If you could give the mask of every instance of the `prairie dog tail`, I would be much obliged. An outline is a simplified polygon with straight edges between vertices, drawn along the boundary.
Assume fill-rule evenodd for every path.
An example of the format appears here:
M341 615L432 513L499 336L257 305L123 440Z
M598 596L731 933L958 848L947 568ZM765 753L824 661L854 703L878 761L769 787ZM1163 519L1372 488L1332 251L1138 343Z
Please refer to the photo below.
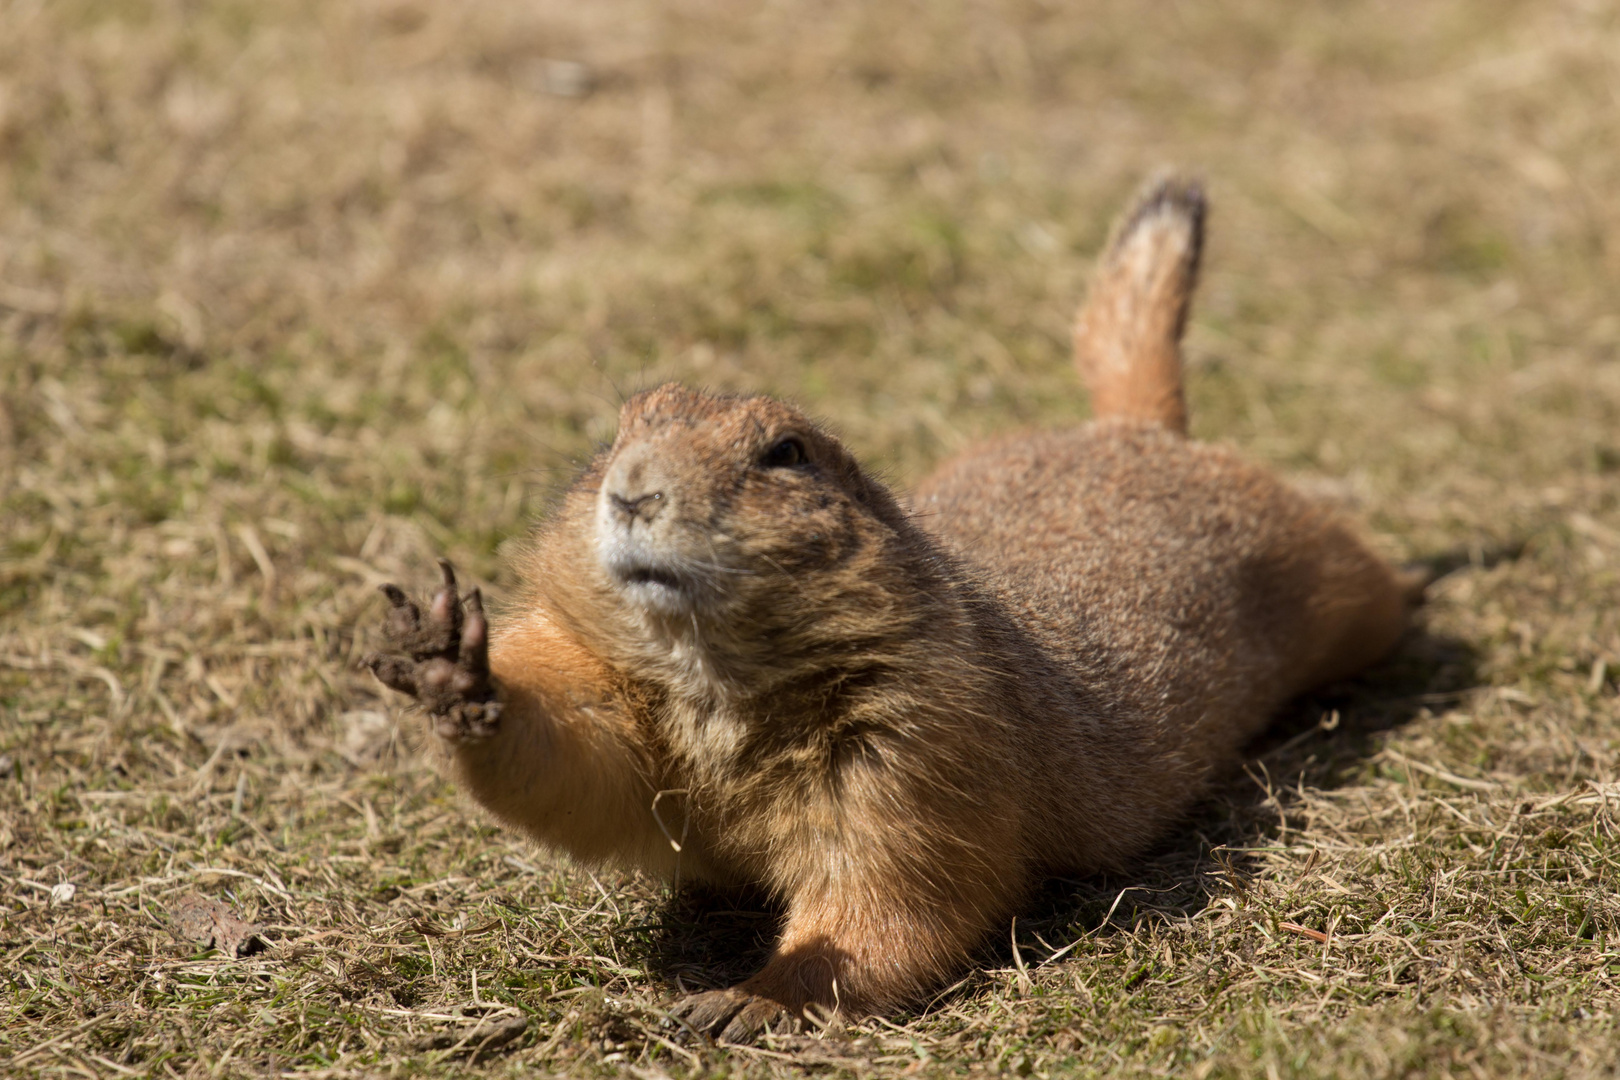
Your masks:
M1099 262L1096 276L1078 316L1074 332L1076 366L1088 388L1095 417L1119 417L1156 422L1185 435L1187 424L1179 344L1188 314L1202 247L1206 200L1198 181L1168 176L1150 182L1138 196L1131 211L1119 222Z

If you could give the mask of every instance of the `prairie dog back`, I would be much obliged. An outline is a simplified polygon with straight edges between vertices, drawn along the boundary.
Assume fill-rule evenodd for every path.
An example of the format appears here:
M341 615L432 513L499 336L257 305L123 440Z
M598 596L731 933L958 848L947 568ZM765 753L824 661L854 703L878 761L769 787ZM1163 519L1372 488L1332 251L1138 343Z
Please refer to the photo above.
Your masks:
M1200 185L1171 177L1149 185L1118 225L1100 261L1096 281L1076 321L1075 364L1092 395L1094 422L1076 429L1009 436L972 448L921 482L914 500L922 522L950 549L977 566L1046 652L1099 688L1113 739L1136 748L1131 763L1112 773L1119 804L1140 806L1143 821L1178 812L1265 726L1278 705L1301 692L1356 672L1389 652L1405 628L1408 587L1362 543L1339 516L1228 449L1187 440L1180 346L1202 251L1206 204ZM1079 802L1063 758L1042 753L1029 764L1047 769L1054 814Z
M1112 804L1137 808L1120 819L1136 850L1221 774L1286 699L1373 661L1393 646L1405 622L1396 580L1334 515L1229 451L1188 442L1159 424L1106 418L1082 429L1015 438L971 452L930 477L919 489L916 506L936 537L981 568L996 594L1047 653L1098 693L1110 739L1124 752L1122 765L1108 774ZM1044 772L1057 821L1094 794L1074 791L1075 783L1095 784L1068 759L1039 746L1028 764ZM1383 602L1365 641L1348 641L1369 605Z
M1126 866L1176 822L1286 697L1376 661L1401 634L1405 604L1395 576L1333 515L1234 453L1187 440L1179 347L1203 242L1204 198L1196 185L1167 180L1149 188L1115 233L1076 326L1076 365L1092 391L1095 421L1073 430L1012 435L967 451L923 482L909 506L865 473L839 441L792 407L769 399L714 396L672 385L635 396L621 411L619 437L586 469L519 564L526 583L516 614L490 635L475 591L463 612L452 571L426 611L390 586L389 652L372 659L378 677L428 709L452 775L502 822L578 859L767 888L785 907L784 929L766 966L739 985L686 996L672 1011L695 1030L733 1040L806 1010L881 1013L915 1002L948 979L1009 919L1040 876Z

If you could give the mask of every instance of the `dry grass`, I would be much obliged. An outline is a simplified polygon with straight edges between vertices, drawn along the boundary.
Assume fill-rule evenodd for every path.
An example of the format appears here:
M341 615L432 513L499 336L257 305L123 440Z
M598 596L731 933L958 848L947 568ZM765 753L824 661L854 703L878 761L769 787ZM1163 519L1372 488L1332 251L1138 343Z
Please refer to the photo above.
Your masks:
M1609 0L1425 0L1421 3L800 3L351 0L13 0L0 4L0 955L0 1060L17 1076L482 1073L833 1075L1614 1076L1620 1055L1620 313L1620 12ZM1191 333L1194 427L1360 505L1398 557L1459 558L1402 657L1368 679L1301 704L1223 796L1132 878L1054 883L968 980L917 1014L748 1051L672 1045L658 1012L679 987L721 982L756 956L770 916L567 868L494 832L400 745L398 706L356 670L384 577L421 584L441 551L502 592L500 551L611 425L619 392L666 378L776 392L809 404L901 484L977 434L1084 415L1065 355L1066 324L1110 215L1145 172L1167 161L1201 168L1217 205L1207 281ZM269 952L228 960L169 933L172 906L198 891L268 926ZM529 1029L501 1048L418 1048L476 1018L520 1013Z

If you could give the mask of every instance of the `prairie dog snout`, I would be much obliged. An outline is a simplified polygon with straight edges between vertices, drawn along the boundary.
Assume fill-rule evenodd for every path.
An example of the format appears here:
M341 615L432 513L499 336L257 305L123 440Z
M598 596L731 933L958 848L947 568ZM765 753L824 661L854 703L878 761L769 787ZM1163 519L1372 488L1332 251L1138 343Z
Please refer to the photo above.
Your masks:
M696 590L707 575L694 575L695 553L703 538L694 536L694 523L683 519L683 501L677 479L667 472L658 444L641 443L630 446L617 453L603 476L598 493L595 526L597 549L603 570L630 602L676 614L692 605Z

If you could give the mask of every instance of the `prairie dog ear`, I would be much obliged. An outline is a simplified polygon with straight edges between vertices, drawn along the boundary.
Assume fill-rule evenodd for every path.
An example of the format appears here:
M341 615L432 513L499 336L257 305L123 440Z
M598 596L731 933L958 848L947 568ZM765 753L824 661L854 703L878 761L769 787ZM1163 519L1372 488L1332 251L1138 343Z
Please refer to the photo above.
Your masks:
M1179 344L1189 312L1202 252L1207 203L1200 182L1190 178L1163 174L1140 190L1130 211L1119 220L1101 258L1088 296L1078 315L1074 333L1075 363L1091 395L1094 415L1151 421L1185 435L1187 424Z

